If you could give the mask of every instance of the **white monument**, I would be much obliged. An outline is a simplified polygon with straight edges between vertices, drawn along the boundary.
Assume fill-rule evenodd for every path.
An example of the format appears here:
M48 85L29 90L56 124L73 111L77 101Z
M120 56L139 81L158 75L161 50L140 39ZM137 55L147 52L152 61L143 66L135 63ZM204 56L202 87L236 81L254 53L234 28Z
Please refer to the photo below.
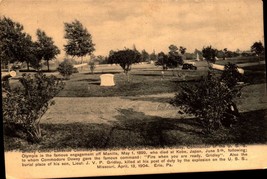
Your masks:
M198 52L196 56L196 61L200 61Z
M224 66L222 65L215 64L211 64L211 68L216 69L222 71L224 70ZM237 68L237 69L240 74L244 74L244 69L240 68Z
M102 74L104 75L100 75L101 82L100 86L115 86L114 79L114 75L112 74Z

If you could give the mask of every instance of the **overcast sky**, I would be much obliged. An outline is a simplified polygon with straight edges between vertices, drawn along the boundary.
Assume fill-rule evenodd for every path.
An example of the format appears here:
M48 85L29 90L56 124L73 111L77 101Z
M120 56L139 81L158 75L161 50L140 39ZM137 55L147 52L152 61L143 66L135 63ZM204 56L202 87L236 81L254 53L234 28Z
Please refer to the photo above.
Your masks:
M201 50L204 46L211 45L219 49L227 48L231 50L245 50L249 49L253 42L263 40L263 9L261 0L156 0L70 0L1 0L0 9L1 16L9 17L23 25L26 32L30 34L34 39L37 27L43 30L53 38L57 46L61 49L66 42L64 38L64 22L70 22L77 18L88 30L91 33L93 42L96 43L94 55L107 55L111 49L113 50L122 49L126 47L132 48L134 43L138 50L146 49L150 53L155 49L156 53L163 51L167 52L168 46L172 44L186 47L188 52L193 52L196 48ZM61 54L64 55L63 49Z

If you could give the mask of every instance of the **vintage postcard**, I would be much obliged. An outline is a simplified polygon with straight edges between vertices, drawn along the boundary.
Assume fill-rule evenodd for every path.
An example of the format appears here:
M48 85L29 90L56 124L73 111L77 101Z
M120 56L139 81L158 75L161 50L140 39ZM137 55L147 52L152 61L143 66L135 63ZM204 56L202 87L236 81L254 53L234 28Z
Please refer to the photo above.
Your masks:
M267 113L266 76L263 10L263 1L259 0L115 0L38 0L1 0L0 5L0 35L3 130L6 178L52 178L151 174L262 169L267 168Z

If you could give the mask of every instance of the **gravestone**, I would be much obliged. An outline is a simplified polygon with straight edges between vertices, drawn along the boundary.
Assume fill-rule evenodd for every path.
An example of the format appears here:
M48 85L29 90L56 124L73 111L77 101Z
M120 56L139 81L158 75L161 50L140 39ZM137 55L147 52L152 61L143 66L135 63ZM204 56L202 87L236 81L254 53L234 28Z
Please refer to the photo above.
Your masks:
M102 74L104 75L100 75L101 82L100 86L115 86L114 79L114 75L112 74Z
M12 77L15 77L17 75L16 71L10 71L9 75Z

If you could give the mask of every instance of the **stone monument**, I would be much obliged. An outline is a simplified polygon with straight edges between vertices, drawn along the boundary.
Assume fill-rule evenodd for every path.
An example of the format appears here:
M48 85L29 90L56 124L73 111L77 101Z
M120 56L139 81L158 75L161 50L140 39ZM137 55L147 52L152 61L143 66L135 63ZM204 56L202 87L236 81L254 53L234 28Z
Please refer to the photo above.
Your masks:
M102 74L104 75L100 75L101 82L100 86L115 86L114 79L114 75L112 74Z

